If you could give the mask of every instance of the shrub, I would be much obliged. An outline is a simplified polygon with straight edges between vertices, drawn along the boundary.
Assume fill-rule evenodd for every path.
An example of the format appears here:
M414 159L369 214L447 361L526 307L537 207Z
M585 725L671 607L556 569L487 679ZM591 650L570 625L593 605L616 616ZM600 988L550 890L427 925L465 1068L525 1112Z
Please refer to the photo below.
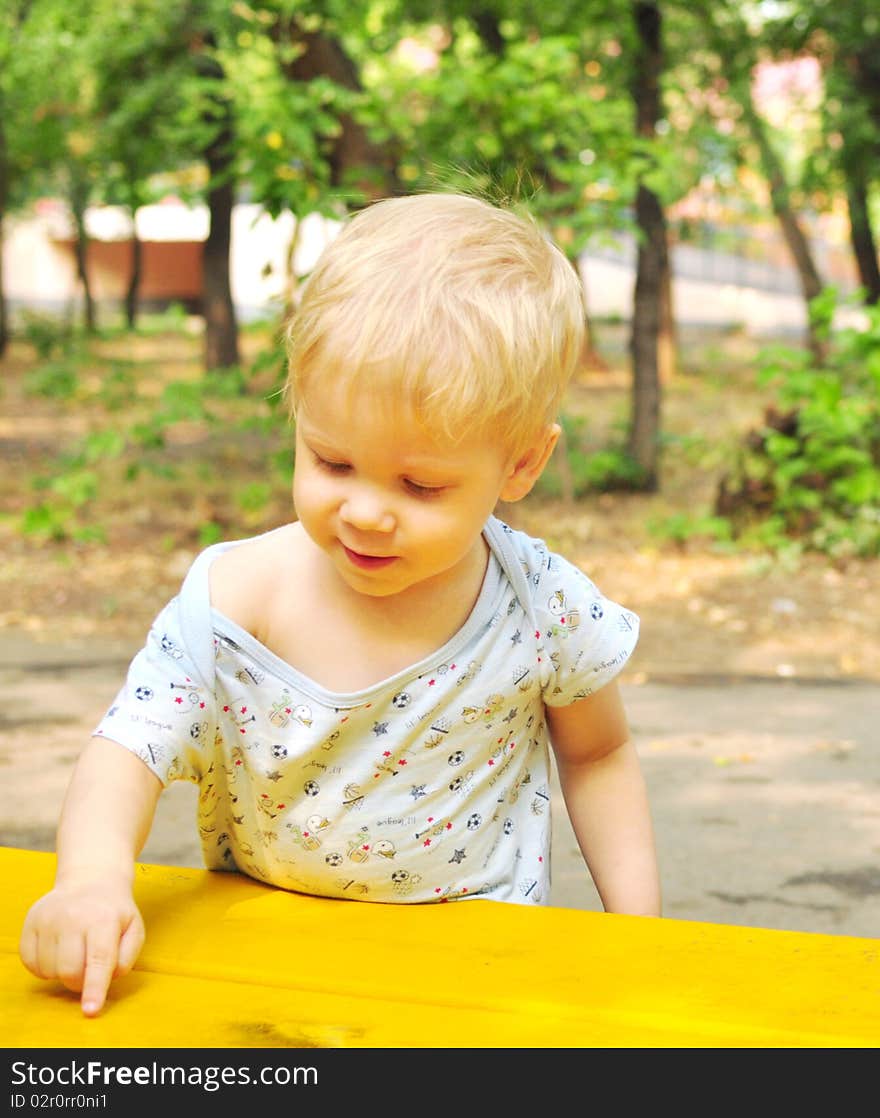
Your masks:
M738 539L776 549L796 540L806 550L820 551L835 557L880 555L880 307L866 308L861 325L829 334L828 354L822 367L817 367L808 352L785 346L768 347L760 356L759 375L762 382L776 386L777 398L765 411L762 424L747 434L733 467L720 481L715 507L716 514L728 518ZM822 314L827 317L828 293L823 295Z

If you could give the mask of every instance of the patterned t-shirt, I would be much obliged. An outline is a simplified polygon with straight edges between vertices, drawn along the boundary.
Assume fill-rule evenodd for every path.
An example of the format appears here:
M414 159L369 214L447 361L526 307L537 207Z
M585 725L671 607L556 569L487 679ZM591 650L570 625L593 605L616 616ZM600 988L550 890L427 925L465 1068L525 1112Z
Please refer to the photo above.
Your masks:
M618 674L637 643L638 617L602 595L586 574L535 539L491 517L483 532L492 553L478 600L463 627L438 651L378 684L349 694L331 692L304 675L210 605L207 568L217 555L237 542L213 545L198 556L177 596L158 615L116 700L95 731L135 752L163 782L187 779L199 785L198 825L207 867L236 870L268 883L307 894L385 902L424 902L476 896L518 903L548 903L550 873L550 764L545 706L562 706L591 694Z

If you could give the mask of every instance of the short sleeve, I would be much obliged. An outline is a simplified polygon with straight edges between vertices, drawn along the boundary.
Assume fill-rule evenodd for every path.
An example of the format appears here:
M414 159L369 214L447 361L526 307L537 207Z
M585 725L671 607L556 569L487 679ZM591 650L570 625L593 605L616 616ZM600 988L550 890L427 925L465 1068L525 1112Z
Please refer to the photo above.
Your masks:
M544 700L548 706L563 706L594 693L620 673L635 648L639 633L639 618L635 613L604 596L595 584L578 568L560 556L549 554L535 583L534 594L535 614L538 626Z
M94 731L95 735L115 741L140 757L164 785L179 779L198 781L209 765L216 729L214 691L200 676L191 652L187 651L181 632L179 598L175 598L159 613L150 629L145 645L131 661L124 684L107 712ZM210 632L205 639L212 640Z

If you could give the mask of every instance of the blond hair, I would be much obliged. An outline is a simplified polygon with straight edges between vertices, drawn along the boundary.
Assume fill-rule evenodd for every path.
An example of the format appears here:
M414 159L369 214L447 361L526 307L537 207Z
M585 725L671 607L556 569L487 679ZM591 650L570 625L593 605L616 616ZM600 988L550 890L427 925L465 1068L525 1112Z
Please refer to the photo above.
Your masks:
M521 449L556 416L565 388L583 356L586 323L581 281L572 265L531 220L468 195L431 193L378 201L357 214L325 249L304 288L301 302L288 327L288 399L293 415L300 401L329 377L349 387L390 394L389 400L406 401L424 427L452 440L492 431L508 449Z

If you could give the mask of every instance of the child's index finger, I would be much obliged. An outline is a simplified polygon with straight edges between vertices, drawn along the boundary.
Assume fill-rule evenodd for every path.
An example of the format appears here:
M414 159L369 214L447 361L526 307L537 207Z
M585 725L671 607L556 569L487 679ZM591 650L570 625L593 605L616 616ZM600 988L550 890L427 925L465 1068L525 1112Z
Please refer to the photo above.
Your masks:
M92 931L88 934L86 942L85 967L81 998L81 1007L85 1016L93 1017L99 1013L105 1004L107 993L115 970L118 945L118 932L116 937L112 932L103 929L99 931Z

